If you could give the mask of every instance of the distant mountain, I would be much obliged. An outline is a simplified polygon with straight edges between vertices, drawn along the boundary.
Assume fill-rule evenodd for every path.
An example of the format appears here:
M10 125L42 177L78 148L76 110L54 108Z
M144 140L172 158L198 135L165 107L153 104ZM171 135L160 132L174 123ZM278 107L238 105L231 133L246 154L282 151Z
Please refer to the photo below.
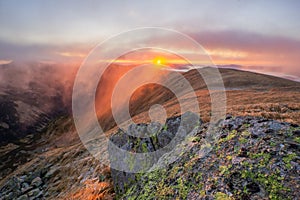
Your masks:
M33 89L29 90L22 90L17 88L8 87L4 88L1 88L0 101L0 144L3 145L21 138L25 136L29 133L39 132L46 127L49 122L57 117L68 113L68 108L64 105L62 94L59 90L55 95L49 95L49 97L47 93L41 93ZM38 85L37 83L34 84Z
M48 125L48 122L62 115L70 114L70 106L71 108L70 96L72 87L72 79L66 80L67 79L63 68L58 66L52 66L36 64L26 65L19 65L12 63L0 67L0 145L4 145L22 138L26 136L27 134L39 132Z

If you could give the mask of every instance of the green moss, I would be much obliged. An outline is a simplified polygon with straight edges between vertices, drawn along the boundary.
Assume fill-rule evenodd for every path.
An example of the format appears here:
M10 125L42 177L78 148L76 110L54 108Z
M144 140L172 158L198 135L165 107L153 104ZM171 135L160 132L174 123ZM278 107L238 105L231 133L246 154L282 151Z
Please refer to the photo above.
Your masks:
M179 170L183 169L182 168L178 166L174 166L176 167L173 167L169 175L169 176L171 179L175 179L178 174Z
M247 139L242 137L240 137L239 140L240 143L243 144L247 143Z
M169 125L165 124L162 129L165 131L167 131L168 127L168 126Z
M247 169L248 170L242 170L241 173L241 177L243 178L247 178L254 179L254 175L255 176L252 172L253 171L251 171Z
M147 144L145 143L143 143L142 146L142 152L144 153L148 152Z
M239 145L235 146L234 147L234 153L237 154L240 152L241 148L241 146Z
M293 140L298 143L300 143L300 137L295 137Z
M193 142L200 142L201 140L202 139L198 136L192 136L188 138L188 141Z
M248 137L252 134L247 130L246 130L242 132L241 135L241 136L246 137Z
M217 192L215 195L215 199L218 200L231 200L232 198L230 196L226 194L221 192Z
M172 195L174 193L173 188L169 187L165 185L164 180L160 181L157 185L156 192L157 190L156 195L156 197L160 197L161 198L169 196L167 195Z
M292 154L288 154L287 156L283 157L283 161L285 162L286 166L286 167L290 169L291 167L291 163L290 163L293 159L297 157L298 156L294 153L290 153Z
M179 195L180 199L187 199L188 191L189 193L189 188L186 183L183 179L183 178L180 177L177 181L178 184L176 186L179 190Z
M270 146L273 147L277 145L275 142L271 141L270 142Z
M158 143L158 139L157 134L156 134L151 137L151 138L154 144L157 144Z
M247 123L243 124L243 127L248 128L252 125L250 124Z
M288 188L284 187L282 183L283 177L282 178L278 172L277 172L270 174L265 174L258 172L257 171L256 173L248 169L242 170L241 173L241 177L246 179L250 179L258 183L264 187L268 193L271 200L276 200L285 198L286 200L286 196L283 195L284 192L289 190Z
M205 190L200 190L200 194L199 192L200 198L204 198L206 194Z
M250 158L255 159L259 158L264 160L265 161L269 161L269 160L271 156L269 153L259 152L261 153L258 153L250 154Z
M259 152L261 153L251 153L249 154L250 158L254 159L258 159L256 167L260 168L264 168L269 164L271 156L269 153Z
M229 175L230 174L230 170L232 167L232 165L227 165L229 166L220 165L222 166L219 166L220 175Z
M127 165L129 166L129 170L132 171L133 171L135 164L134 159L135 161L134 157L135 158L134 154L130 153L127 155L129 155L126 160Z
M194 177L194 181L197 183L201 181L202 179L203 174L200 172L196 173L196 175ZM195 184L195 189L199 189L203 187L203 185L201 184Z
M288 136L292 136L293 135L295 131L299 131L300 129L300 127L289 127L287 130L287 132Z
M139 174L141 175L137 177L138 180L142 180L143 179L148 181L144 184L143 183L143 188L140 189L136 188L136 185L134 185L129 189L126 192L123 196L124 197L127 199L133 195L133 194L138 195L138 197L136 196L131 197L134 199L155 199L161 194L159 194L157 189L159 185L158 183L163 181L166 177L166 171L164 170L156 170L158 171L153 171L149 173L143 174ZM141 191L137 194L135 194L135 191L139 191L139 190ZM162 199L166 199L164 198L159 198ZM158 192L153 192L156 191Z
M218 143L221 143L226 142L233 139L233 138L237 136L237 131L235 130L231 131L227 136L228 137L223 138L218 141Z
M283 196L286 200L286 197L282 195L283 192L288 190L287 188L283 186L282 182L283 178L278 174L276 173L268 175L269 174L264 174L258 173L256 177L256 180L265 187L269 194L269 198L272 200L276 200L283 199Z

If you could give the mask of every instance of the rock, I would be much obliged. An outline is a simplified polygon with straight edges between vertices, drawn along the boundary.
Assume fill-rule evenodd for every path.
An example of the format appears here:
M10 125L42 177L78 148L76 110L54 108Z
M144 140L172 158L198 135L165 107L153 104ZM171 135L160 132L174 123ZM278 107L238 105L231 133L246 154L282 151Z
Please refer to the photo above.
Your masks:
M269 123L269 130L270 128L273 132L280 131L278 130L282 129L283 125L277 122L272 121L270 122Z
M18 178L14 176L13 178L12 176L12 178L8 180L7 185L10 189L14 191L22 189L21 188L21 180Z
M36 197L41 194L39 193L41 192L39 188L35 188L37 189L34 189L28 192L28 196L32 197Z
M36 170L38 171L31 171L27 174L25 179L23 180L29 183L31 183L34 178L35 180L35 178L40 176L41 172L40 174L40 171Z
M8 193L7 196L6 194L4 199L12 199L16 196L12 193L14 192L12 192Z
M232 164L238 164L245 160L247 158L241 157L233 157L232 160Z
M149 135L147 136L152 136L157 134L162 129L162 125L158 122L151 122L147 127L147 132Z
M9 125L8 124L4 122L0 122L0 127L4 128L5 129L9 129Z
M169 142L173 139L174 135L175 134L169 131L164 130L160 132L157 137L158 141L158 145L159 147L163 147L168 144L169 144Z
M52 166L49 171L45 174L45 178L50 178L54 176L56 173L57 175L57 173L59 169L56 167Z
M201 124L198 115L188 112L181 116L168 119L164 126L157 122L146 124L133 124L128 127L127 133L121 130L120 130L115 134L111 136L110 141L116 145L109 145L109 152L112 176L116 193L120 194L126 191L137 179L141 175L140 171L145 172L153 166L163 154L152 154L149 157L141 158L143 160L138 160L139 156L132 159L129 154L122 155L122 152L117 149L116 146L128 152L141 153L154 152L158 149L167 146L176 135L176 144L182 142L191 131ZM138 171L140 174L136 174Z
M28 183L25 182L23 183L22 184L21 192L24 193L25 193L33 188L33 187L28 184Z
M191 112L188 112L184 113L181 117L181 121L180 126L183 126L184 130L188 133L192 131L195 127L200 125L201 122L202 124L202 122L197 114Z
M36 178L32 180L31 185L37 187L38 187L43 183L41 178L40 177L36 177Z
M145 124L132 124L130 125L129 126L127 132L128 135L136 137L146 137L147 135L147 125Z
M18 200L28 200L29 199L27 195L25 194L23 195L21 195L21 196L16 199Z
M27 175L23 175L19 177L21 180L26 181L27 179Z
M129 136L126 134L125 133L122 129L118 129L117 133L116 133L110 137L110 141L115 145L117 145L118 148L119 146L119 148L123 146L127 143L128 143L129 139Z
M292 133L296 136L300 136L300 130L297 130Z

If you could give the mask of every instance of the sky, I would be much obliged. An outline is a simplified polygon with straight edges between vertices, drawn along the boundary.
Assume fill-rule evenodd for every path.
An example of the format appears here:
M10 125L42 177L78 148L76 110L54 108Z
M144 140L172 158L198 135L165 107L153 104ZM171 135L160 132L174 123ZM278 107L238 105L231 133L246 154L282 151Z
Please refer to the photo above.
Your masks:
M214 63L220 65L242 65L248 70L252 70L299 78L300 44L300 14L299 9L300 1L294 0L282 1L278 0L270 1L255 0L249 1L236 0L226 1L219 0L211 1L188 0L140 1L129 0L115 1L103 1L89 0L85 1L57 0L49 1L29 0L25 1L9 0L0 0L0 65L13 62L70 63L78 65L87 55L94 46L115 34L132 29L142 27L160 27L179 31L189 36L201 44L210 55Z

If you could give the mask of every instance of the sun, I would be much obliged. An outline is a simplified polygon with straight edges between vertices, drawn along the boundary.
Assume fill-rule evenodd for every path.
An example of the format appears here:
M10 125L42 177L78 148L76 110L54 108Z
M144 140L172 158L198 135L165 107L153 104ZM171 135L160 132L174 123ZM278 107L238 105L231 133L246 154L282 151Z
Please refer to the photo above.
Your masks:
M161 57L157 57L153 59L153 63L157 65L164 65L165 63L165 59Z

